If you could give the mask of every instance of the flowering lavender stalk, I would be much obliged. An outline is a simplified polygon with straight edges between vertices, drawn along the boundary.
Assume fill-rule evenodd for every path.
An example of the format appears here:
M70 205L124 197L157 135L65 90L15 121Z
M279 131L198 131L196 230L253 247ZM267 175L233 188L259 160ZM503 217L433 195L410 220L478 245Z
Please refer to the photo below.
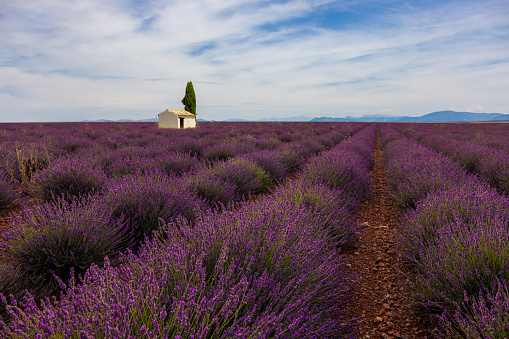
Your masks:
M452 338L485 339L501 339L509 337L509 298L508 283L497 278L491 287L483 289L478 296L466 297L462 302L455 304L455 310L450 312L445 312L437 317L442 331L438 331L433 334L440 339Z
M142 337L161 338L217 338L221 337L244 338L299 338L306 337L329 338L351 338L358 333L345 318L340 304L347 299L352 286L352 278L347 274L342 260L328 244L327 236L320 224L305 208L297 208L292 204L265 199L261 199L240 209L216 215L208 215L192 226L182 220L177 224L171 223L155 238L143 246L138 255L128 254L120 266L113 267L106 261L103 269L92 265L81 285L72 280L56 306L47 300L39 310L31 296L9 308L13 321L2 330L4 335L60 336L109 338L113 337L132 338Z

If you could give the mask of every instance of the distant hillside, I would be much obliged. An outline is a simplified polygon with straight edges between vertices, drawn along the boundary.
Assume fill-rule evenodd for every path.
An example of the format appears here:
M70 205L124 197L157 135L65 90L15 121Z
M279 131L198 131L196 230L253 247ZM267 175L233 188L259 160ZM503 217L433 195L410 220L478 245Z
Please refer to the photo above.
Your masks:
M401 116L381 116L369 115L357 118L352 117L340 118L333 118L325 117L312 119L311 121L338 121L361 122L461 122L484 121L496 121L509 120L509 114L495 113L478 113L466 112L444 111L440 111L423 115L419 117Z
M397 121L406 122L457 122L480 121L488 121L499 120L502 118L509 118L509 115L498 113L476 113L466 112L444 111L440 111L438 112L430 113L420 117L414 117L410 118L404 117Z

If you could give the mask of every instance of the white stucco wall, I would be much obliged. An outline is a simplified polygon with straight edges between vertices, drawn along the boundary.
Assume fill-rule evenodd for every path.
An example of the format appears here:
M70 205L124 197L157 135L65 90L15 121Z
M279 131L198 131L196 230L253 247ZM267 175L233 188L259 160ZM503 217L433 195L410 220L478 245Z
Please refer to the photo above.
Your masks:
M178 128L178 122L179 122L178 118L175 114L168 112L163 112L158 115L159 124L159 128Z
M184 120L184 128L192 128L196 127L196 118L192 117L185 117Z

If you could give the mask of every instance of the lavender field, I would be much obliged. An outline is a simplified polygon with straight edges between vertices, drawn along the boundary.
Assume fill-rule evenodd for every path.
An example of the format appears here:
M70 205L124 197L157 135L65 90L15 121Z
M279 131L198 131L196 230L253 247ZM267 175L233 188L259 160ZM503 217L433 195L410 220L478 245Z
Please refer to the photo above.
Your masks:
M362 244L356 212L372 189L373 150L378 136L385 155L385 172L390 191L401 213L397 251L402 253L417 312L424 312L435 322L430 335L441 338L504 338L509 336L509 145L509 124L253 123L200 123L196 129L176 130L158 129L155 123L94 123L0 124L0 207L4 217L0 252L1 332L6 338L360 338L356 320L348 316L347 304L356 290L355 281L358 274L347 267L343 254Z

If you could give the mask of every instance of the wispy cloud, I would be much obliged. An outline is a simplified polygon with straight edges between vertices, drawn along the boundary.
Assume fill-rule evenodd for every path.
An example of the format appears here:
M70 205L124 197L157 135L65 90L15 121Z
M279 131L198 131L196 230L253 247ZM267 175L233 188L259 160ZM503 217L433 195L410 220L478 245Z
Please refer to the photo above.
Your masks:
M507 99L509 68L509 4L505 1L438 1L414 2L390 0L364 1L334 1L190 0L164 1L154 0L110 1L90 0L75 2L60 0L0 1L0 121L33 120L148 118L167 108L179 108L186 82L192 80L197 94L199 115L204 118L220 120L233 117L264 118L288 114L318 116L358 115L383 111L398 114L421 114L440 109L477 107L489 111L509 112Z

